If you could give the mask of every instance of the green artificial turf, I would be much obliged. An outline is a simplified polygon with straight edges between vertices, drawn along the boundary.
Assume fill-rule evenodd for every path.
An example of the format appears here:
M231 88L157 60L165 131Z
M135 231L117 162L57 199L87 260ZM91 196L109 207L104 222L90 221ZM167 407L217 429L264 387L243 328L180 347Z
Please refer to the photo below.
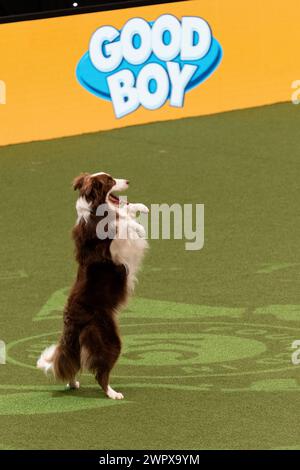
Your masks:
M205 117L133 127L114 131L0 148L1 191L0 200L0 283L1 295L0 338L7 343L8 364L0 366L0 448L67 449L123 449L300 448L300 369L291 362L292 342L300 337L299 169L300 159L299 108L290 103ZM61 310L76 270L70 232L76 216L74 206L76 196L71 187L71 180L82 171L105 171L130 180L129 200L146 203L205 203L205 245L202 251L186 251L182 240L153 240L142 270L135 296L120 319L124 346L123 355L113 372L112 385L125 394L125 401L117 402L106 399L90 375L82 375L80 391L68 392L61 386L48 381L34 366L41 349L56 340L61 328Z

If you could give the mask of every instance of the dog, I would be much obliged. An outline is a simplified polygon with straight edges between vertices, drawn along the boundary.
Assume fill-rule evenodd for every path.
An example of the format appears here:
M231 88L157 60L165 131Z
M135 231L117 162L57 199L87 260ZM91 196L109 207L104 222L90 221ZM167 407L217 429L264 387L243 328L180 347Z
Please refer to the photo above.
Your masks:
M49 347L43 351L37 363L37 367L46 373L52 372L55 379L67 382L67 387L74 389L79 388L79 382L75 379L78 372L85 369L94 373L96 380L107 396L112 399L124 399L123 394L114 390L109 383L110 372L118 359L121 351L121 341L117 323L117 314L126 304L129 297L133 292L137 273L148 245L144 228L136 219L136 212L148 212L147 207L141 204L122 203L116 193L126 190L129 186L129 181L122 179L115 179L109 174L101 172L93 174L84 173L75 178L73 184L74 190L79 191L79 197L76 203L77 220L72 232L78 266L77 277L69 295L64 311L63 322L63 331L58 344Z

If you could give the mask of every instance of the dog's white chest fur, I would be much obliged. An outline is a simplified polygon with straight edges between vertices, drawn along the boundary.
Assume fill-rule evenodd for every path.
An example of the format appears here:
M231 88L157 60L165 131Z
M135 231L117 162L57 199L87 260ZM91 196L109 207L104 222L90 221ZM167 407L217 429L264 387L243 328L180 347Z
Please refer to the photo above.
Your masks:
M127 270L128 276L128 290L133 291L136 280L136 274L139 268L145 253L145 251L148 247L148 243L145 237L145 232L144 227L135 220L136 211L148 212L148 210L143 204L130 204L124 208L119 209L119 218L117 224L117 237L111 242L110 249L112 260L117 264L124 264Z

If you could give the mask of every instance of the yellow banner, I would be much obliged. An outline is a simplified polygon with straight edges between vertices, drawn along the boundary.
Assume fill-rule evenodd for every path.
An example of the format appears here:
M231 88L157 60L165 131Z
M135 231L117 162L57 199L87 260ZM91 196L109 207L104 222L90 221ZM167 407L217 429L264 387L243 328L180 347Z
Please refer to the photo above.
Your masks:
M300 39L300 29L296 19L300 17L300 0L252 0L244 3L239 0L196 0L192 1L143 7L0 25L0 145L72 135L145 123L196 116L290 100L292 95L292 83L300 77L298 50ZM120 91L123 84L112 68L123 59L118 38L102 42L104 26L112 27L106 32L113 35L114 30L122 32L121 37L125 47L135 26L130 20L138 18L143 20L142 29L145 63L141 64L134 50L124 54L129 63L136 61L139 65L129 65L142 76L137 80L137 72L131 72L137 83L132 112L122 111ZM198 18L201 47L205 50L205 25L209 25L215 46L219 45L223 55L217 59L217 48L214 57L204 56L198 70L191 58L188 42L190 22L182 18ZM161 103L146 99L142 92L153 74L157 73L160 78L158 83L165 98ZM174 54L166 47L161 49L155 39L147 52L147 35L154 35L163 30L163 22L170 26L170 38L165 40L166 46L174 39ZM103 59L107 66L107 75L103 78L104 65L93 71L88 63L93 33L100 30L94 37L95 59L92 65L97 66L97 51L103 53ZM111 85L110 91L117 86L114 100L103 98L105 91L101 84L101 75L105 86ZM180 97L180 74L183 70L183 64L187 64L186 71L186 89ZM152 60L146 57L152 53L158 57L156 67L144 67ZM177 63L173 59L177 46L182 61ZM174 31L181 35L182 41L176 45L176 36ZM111 68L107 59L111 56L115 63ZM123 77L131 79L130 71ZM81 69L78 73L78 65L82 59ZM206 21L200 25L199 17ZM212 69L213 60L218 61ZM94 92L93 86L100 88Z

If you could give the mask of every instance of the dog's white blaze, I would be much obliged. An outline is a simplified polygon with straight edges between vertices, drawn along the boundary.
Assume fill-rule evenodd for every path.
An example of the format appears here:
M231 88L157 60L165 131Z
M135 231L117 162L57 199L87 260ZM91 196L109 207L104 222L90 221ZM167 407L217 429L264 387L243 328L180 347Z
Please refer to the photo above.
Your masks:
M91 174L91 177L93 177L105 174L107 174L103 172L99 172L97 173Z
M76 203L76 209L78 217L77 220L77 225L80 221L82 217L85 220L86 224L88 220L90 215L90 211L91 203L88 203L84 197L79 197Z

